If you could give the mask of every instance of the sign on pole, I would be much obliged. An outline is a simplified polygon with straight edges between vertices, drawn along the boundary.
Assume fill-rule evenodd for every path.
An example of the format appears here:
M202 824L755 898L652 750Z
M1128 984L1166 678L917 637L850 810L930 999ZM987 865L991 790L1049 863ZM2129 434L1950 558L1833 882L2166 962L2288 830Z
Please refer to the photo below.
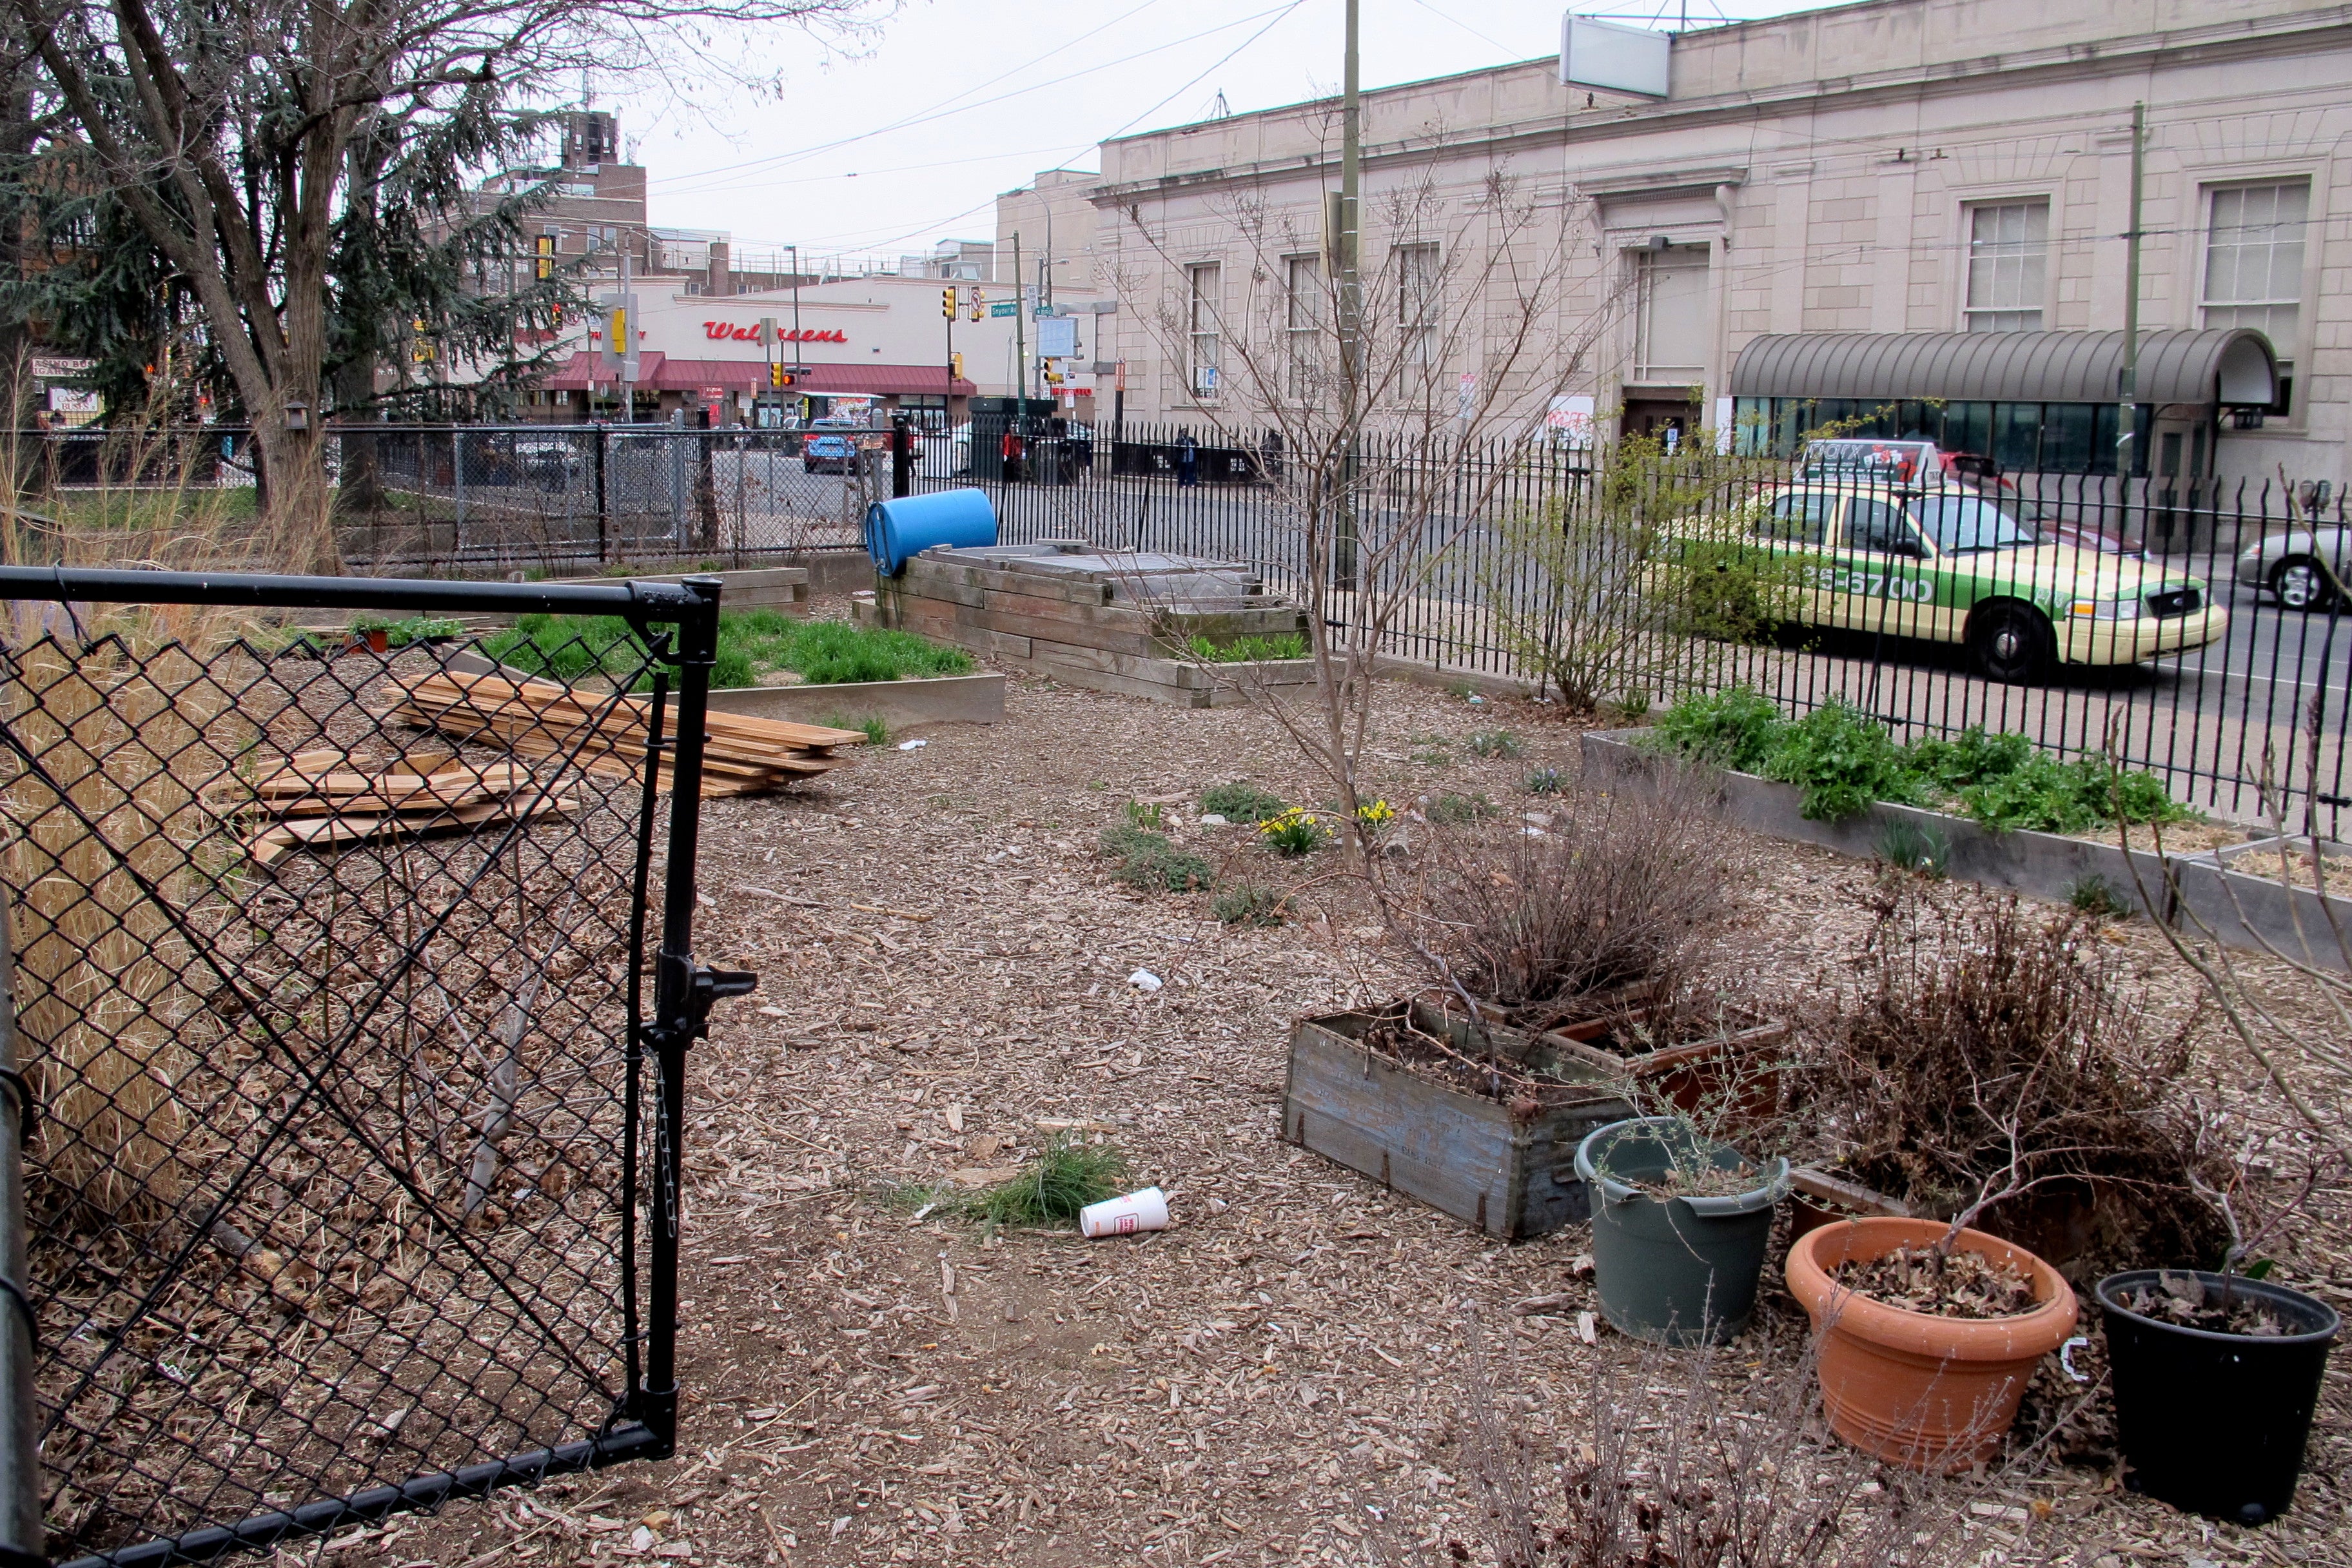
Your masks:
M1562 84L1660 98L1668 97L1671 35L1644 28L1603 22L1570 14L1564 17L1559 76Z

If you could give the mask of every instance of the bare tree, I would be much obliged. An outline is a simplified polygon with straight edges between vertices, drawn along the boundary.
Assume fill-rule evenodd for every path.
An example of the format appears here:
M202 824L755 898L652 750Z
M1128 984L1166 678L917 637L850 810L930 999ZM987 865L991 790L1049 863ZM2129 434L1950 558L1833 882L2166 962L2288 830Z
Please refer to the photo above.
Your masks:
M81 142L81 168L119 200L194 296L210 337L254 428L269 515L289 566L334 569L320 418L322 370L330 353L329 268L363 150L435 134L495 100L557 100L585 69L657 77L673 38L692 38L698 72L736 51L711 47L714 34L773 24L821 25L850 21L862 0L6 0L19 47L39 63L36 109L62 121L59 136Z
M1130 211L1129 223L1156 265L1117 280L1166 356L1199 394L1212 439L1257 453L1280 536L1264 542L1280 582L1306 609L1313 684L1294 689L1237 678L1328 779L1343 808L1358 865L1368 843L1362 770L1374 682L1409 613L1449 640L1473 641L1483 609L1469 547L1506 506L1540 504L1533 493L1565 472L1546 413L1585 373L1592 344L1612 318L1616 294L1590 277L1564 246L1557 195L1497 168L1469 191L1447 193L1427 171L1365 204L1360 280L1350 289L1319 214L1250 193L1218 216L1239 241L1240 298L1204 298L1174 238Z

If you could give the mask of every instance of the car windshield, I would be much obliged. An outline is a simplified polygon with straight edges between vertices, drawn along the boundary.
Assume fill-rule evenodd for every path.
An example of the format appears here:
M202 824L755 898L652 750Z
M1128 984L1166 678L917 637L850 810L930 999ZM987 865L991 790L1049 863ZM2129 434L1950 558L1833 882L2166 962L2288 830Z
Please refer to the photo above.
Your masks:
M1913 501L1908 509L1912 517L1943 552L1961 552L2036 545L2041 541L2030 526L1990 501L1976 497L1943 495L1927 497Z
M1931 443L1853 438L1813 440L1804 447L1798 468L1802 478L1814 480L1858 480L1873 484L1907 484L1929 482L1941 475L1937 450Z

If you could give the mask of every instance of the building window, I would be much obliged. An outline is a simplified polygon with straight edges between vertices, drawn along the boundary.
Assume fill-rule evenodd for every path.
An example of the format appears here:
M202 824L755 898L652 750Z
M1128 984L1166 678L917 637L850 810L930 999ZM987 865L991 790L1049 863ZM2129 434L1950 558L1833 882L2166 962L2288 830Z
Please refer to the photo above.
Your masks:
M1672 246L1636 252L1635 342L1632 381L1642 385L1703 383L1713 331L1708 302L1708 249L1703 246Z
M2293 365L2299 353L2309 182L2298 180L2214 189L2210 194L2202 304L2203 324L2209 328L2249 327L2264 332L2278 357L2279 401L2265 412L2284 416L2291 412Z
M1969 247L1965 326L1970 331L2040 331L2042 326L2046 283L2049 204L2046 199L1974 205L1969 209Z
M1405 366L1423 371L1433 368L1436 352L1440 287L1439 246L1431 242L1397 247L1396 252L1398 321L1401 358Z
M1186 269L1188 290L1188 331L1190 385L1193 396L1205 398L1217 395L1221 368L1221 264L1212 262L1192 266Z
M587 230L586 248L591 252L617 249L619 242L619 231L617 226L591 225Z
M1301 401L1313 396L1317 389L1321 363L1325 296L1321 259L1315 255L1286 257L1285 335L1288 396Z

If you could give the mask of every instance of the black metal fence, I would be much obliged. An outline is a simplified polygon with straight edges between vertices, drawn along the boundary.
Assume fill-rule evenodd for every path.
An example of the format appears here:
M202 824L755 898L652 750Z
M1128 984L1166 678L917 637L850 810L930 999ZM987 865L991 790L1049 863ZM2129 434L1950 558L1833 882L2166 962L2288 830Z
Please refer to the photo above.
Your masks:
M2352 576L2345 495L2259 480L1974 470L1941 490L1847 477L1818 485L1791 462L1696 451L1617 463L1592 448L1508 439L1475 444L1373 438L1359 443L1346 485L1359 554L1399 588L1381 651L1441 668L1549 682L1564 631L1612 645L1618 668L1593 672L1600 695L1638 708L1693 691L1748 684L1797 714L1841 701L1883 720L1903 740L1983 726L2071 753L2115 746L2127 764L2157 773L2180 799L2238 816L2283 815L2332 836L2352 799L2343 740L2352 706L2352 605L2329 584ZM1052 536L1253 563L1276 585L1346 579L1341 528L1310 531L1299 504L1307 473L1278 438L1171 426L1105 429L1032 424L1014 478L960 460L923 466L916 488L977 483L992 493L1009 542ZM1656 561L1609 563L1607 552L1708 539L1780 579L1756 587L1781 614L1660 619ZM1979 500L2016 520L2042 548L2011 548L1973 534ZM1789 510L1810 489L1854 512ZM1940 595L1935 579L1957 572L1975 580L1963 596ZM2005 628L2030 657L1990 657Z
M2337 635L2346 603L2320 579L2345 567L2346 495L2260 480L2071 473L1991 473L1977 468L1974 489L2080 561L2048 572L2048 552L2011 552L1969 606L1919 599L1920 563L1849 544L1836 518L1815 541L1780 533L1759 541L1824 578L1778 626L1669 638L1624 635L1625 665L1604 695L1632 705L1741 682L1766 691L1792 713L1843 700L1885 719L1906 739L1986 725L2066 752L2114 745L2195 805L2253 816L2267 785L2289 816L2332 832L2352 796L2343 747L2352 637ZM1058 536L1251 563L1279 585L1346 579L1348 560L1313 559L1300 499L1314 465L1270 433L986 416L947 428L918 428L901 463L884 427L698 430L678 426L359 426L337 431L330 454L345 558L362 571L583 575L635 563L749 566L857 548L864 509L899 482L917 491L976 484L992 493L1008 541ZM1530 520L1574 536L1622 521L1630 490L1700 530L1748 529L1799 477L1790 462L1690 451L1654 455L1633 479L1594 450L1560 442L1381 440L1360 442L1346 483L1363 555L1412 583L1383 630L1382 651L1415 662L1550 683L1540 621L1590 607L1595 591L1537 563ZM2134 633L2221 613L2210 637L2118 637L2116 583L2128 567L2199 600L2194 613L2172 596ZM1997 678L1985 656L2001 600L2027 606L2011 632L2040 645L2032 681ZM212 452L209 484L240 485L234 432L174 436L174 453ZM1907 512L1914 500L1885 494L1875 501ZM51 462L58 476L96 463Z
M7 568L0 573L0 787L15 1041L0 1076L23 1115L22 1184L10 1254L12 1384L33 1396L37 1480L16 1451L0 1460L47 1539L6 1542L26 1560L132 1565L198 1561L548 1476L671 1452L676 1425L675 1337L683 1055L710 999L749 981L697 969L689 951L705 700L717 626L714 584L549 586ZM641 629L645 657L576 691L577 713L504 722L493 744L434 732L417 693L479 668L462 640L371 652L363 641L272 630L260 616L302 607L438 616L546 611L625 616ZM667 840L658 909L651 889L656 838Z

